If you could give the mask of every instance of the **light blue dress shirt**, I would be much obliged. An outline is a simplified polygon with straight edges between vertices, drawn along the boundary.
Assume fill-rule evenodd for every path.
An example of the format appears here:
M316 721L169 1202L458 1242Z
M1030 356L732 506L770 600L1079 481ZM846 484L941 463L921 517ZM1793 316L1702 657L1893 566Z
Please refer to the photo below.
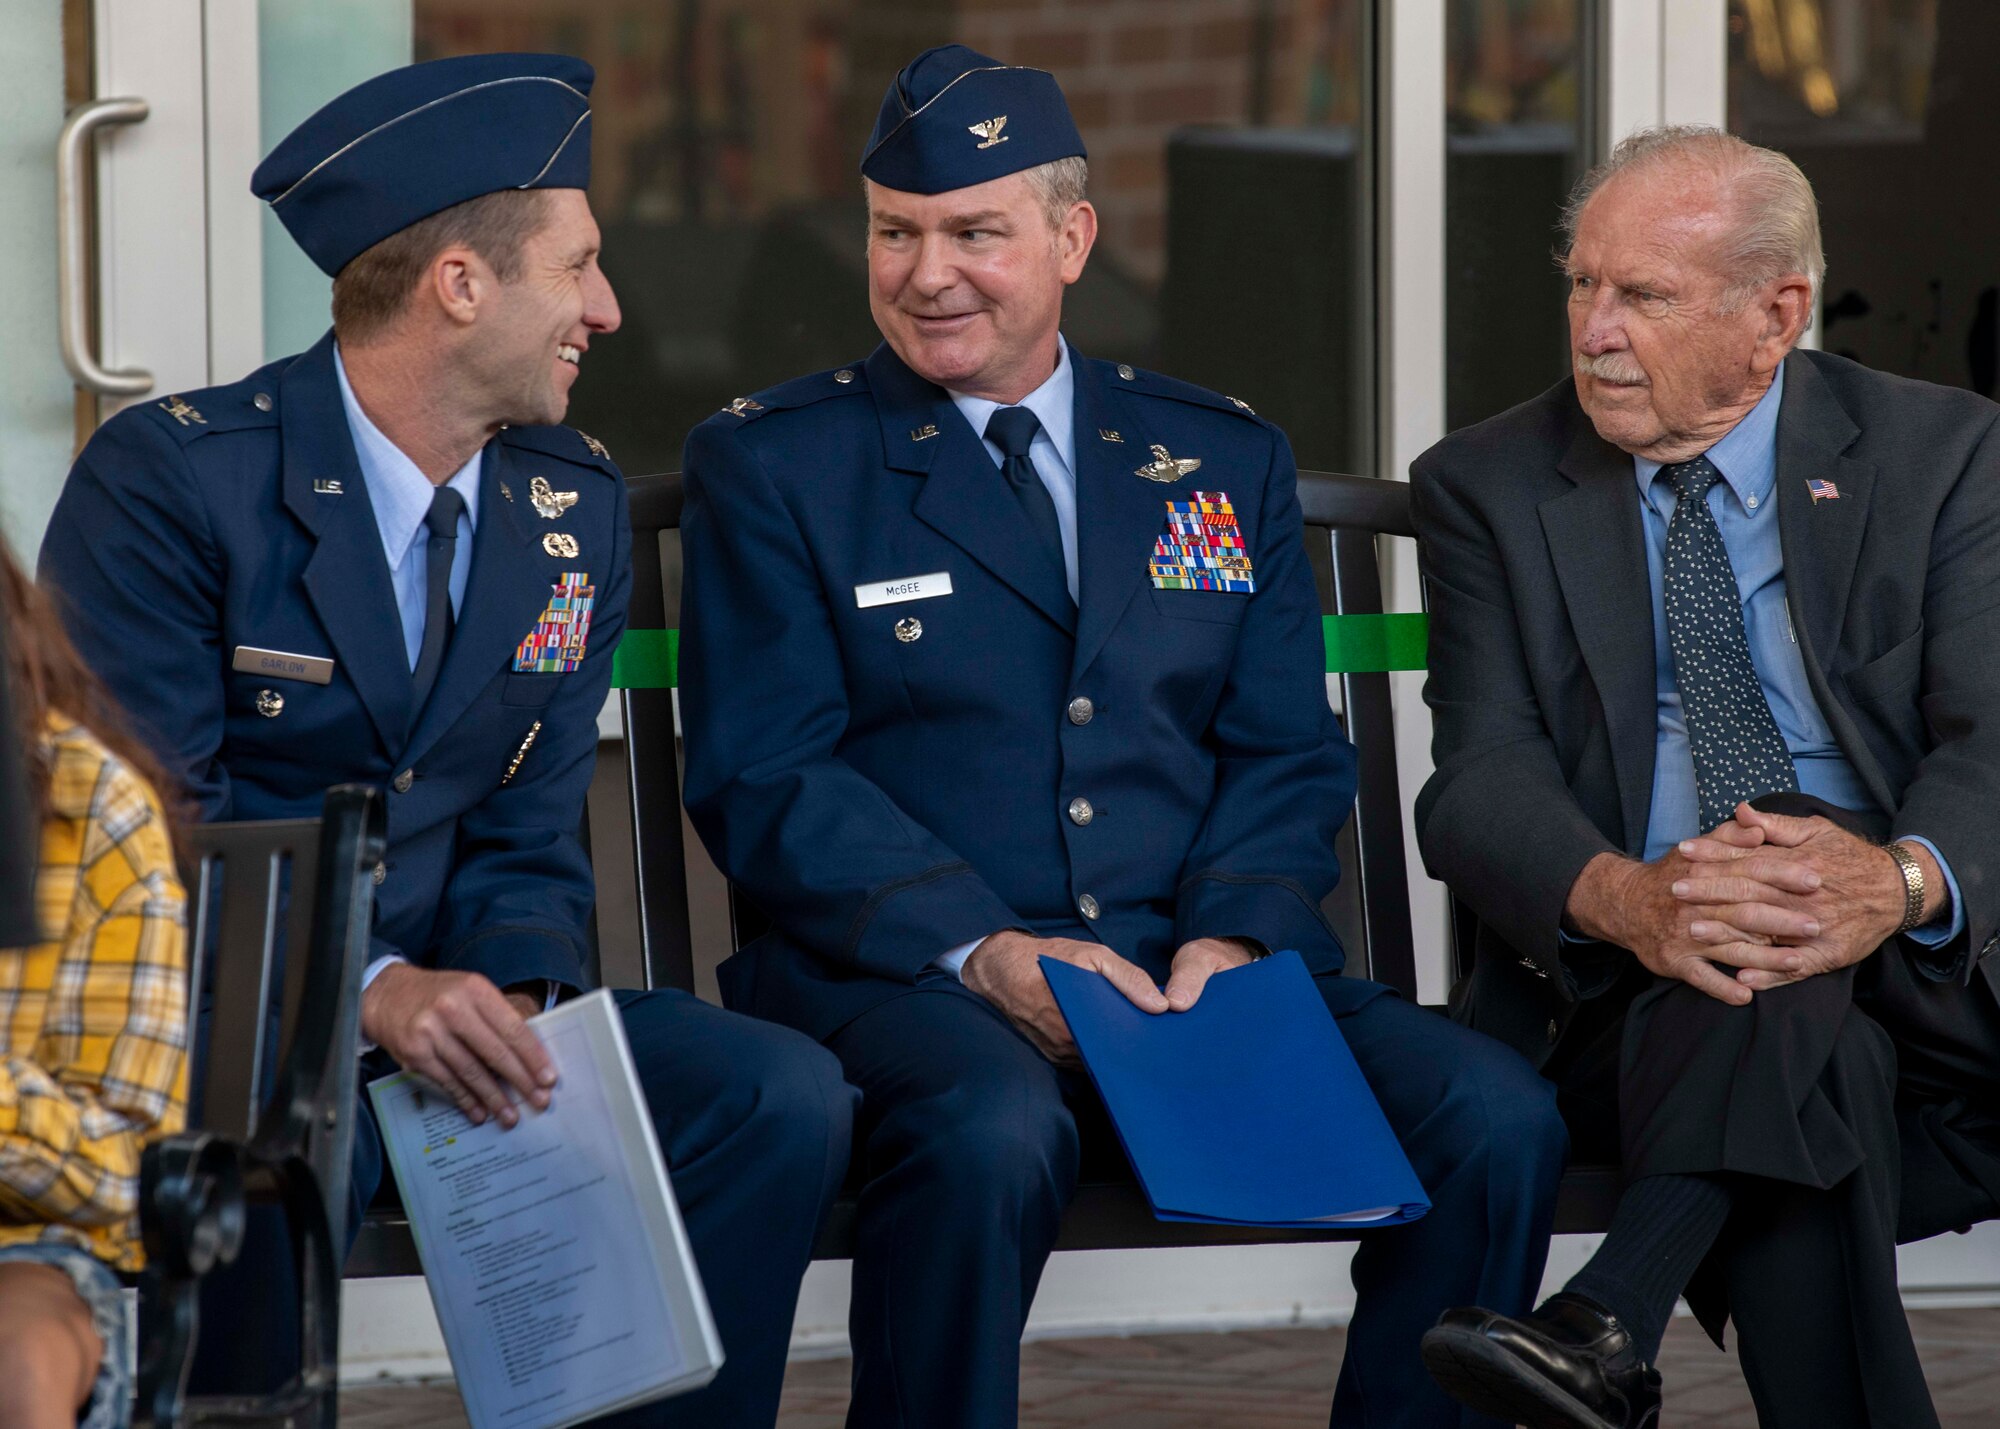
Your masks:
M422 646L428 588L426 519L436 489L415 463L375 426L357 401L336 346L335 365L344 410L382 542L402 623L408 661L413 672ZM450 598L455 616L461 609L473 553L472 537L478 522L482 452L478 452L445 483L462 495L464 505L450 577Z
M1059 524L1068 590L1074 602L1079 592L1074 430L1074 371L1066 341L1059 339L1058 363L1051 377L1017 404L1033 411L1041 424L1028 453L1054 504ZM988 420L1003 404L957 392L949 393L954 404L983 442L997 469L1004 465L1004 455L996 443L983 439ZM934 961L933 966L961 978L963 963L982 939L976 939L951 950Z
M1777 425L1784 384L1782 365L1768 391L1736 426L1704 454L1724 478L1709 490L1707 499L1735 573L1751 657L1770 708L1793 759L1801 792L1846 809L1865 809L1870 801L1858 774L1838 746L1812 692L1787 602L1776 495ZM1679 500L1670 482L1658 479L1662 464L1635 456L1633 462L1641 505L1652 603L1658 720L1653 788L1644 859L1651 862L1700 832L1696 783L1686 724L1669 645L1663 600L1667 529ZM1933 853L1945 875L1951 921L1911 931L1910 937L1933 947L1950 942L1965 926L1957 885L1948 865L1928 839L1909 837Z
M400 616L409 666L414 671L422 644L428 588L426 518L434 496L433 482L367 417L352 389L336 345L335 366L341 398L360 470L376 520ZM450 597L455 615L461 609L469 572L479 507L479 480L484 452L478 452L447 482L465 500L450 578ZM387 965L407 960L393 955L372 960L364 970L364 991Z

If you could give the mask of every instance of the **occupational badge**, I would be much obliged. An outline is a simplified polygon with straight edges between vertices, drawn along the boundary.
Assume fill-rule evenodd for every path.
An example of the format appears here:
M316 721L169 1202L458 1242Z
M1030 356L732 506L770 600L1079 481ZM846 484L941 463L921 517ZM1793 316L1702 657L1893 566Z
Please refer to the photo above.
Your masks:
M530 484L530 501L538 515L549 520L556 520L566 511L575 505L578 499L578 493L574 491L559 492L552 489L545 477L534 476Z
M739 397L734 399L721 410L732 415L743 417L750 413L763 410L763 405L748 397Z
M579 435L591 453L601 460L609 460L608 450L602 442L586 433L578 431Z
M1166 502L1166 525L1158 537L1149 562L1149 573L1153 587L1165 590L1197 590L1254 594L1255 588L1254 570L1227 492L1190 492L1191 500Z
M189 405L182 396L176 395L165 401L155 404L184 428L191 424L207 424L201 413Z
M574 671L583 660L593 611L595 592L587 572L563 572L555 583L548 607L541 613L533 630L519 643L512 667L515 672L564 673Z
M1164 446L1153 445L1149 448L1154 461L1135 469L1135 474L1147 480L1163 483L1170 483L1192 474L1202 466L1201 458L1174 458Z
M565 532L549 532L542 539L542 547L548 555L564 559L574 559L579 553L580 548L574 537Z

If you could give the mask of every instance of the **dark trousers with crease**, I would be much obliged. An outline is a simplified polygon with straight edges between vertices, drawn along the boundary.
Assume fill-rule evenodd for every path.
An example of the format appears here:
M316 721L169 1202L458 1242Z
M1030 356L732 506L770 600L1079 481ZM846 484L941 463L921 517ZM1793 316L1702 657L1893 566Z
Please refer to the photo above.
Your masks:
M1719 1344L1726 1320L1736 1320L1741 1362L1763 1425L1768 1429L1919 1428L1937 1423L1897 1288L1895 1245L2000 1215L2000 1012L1986 986L1930 979L1898 939L1860 964L1761 994L1747 1007L1731 1007L1676 981L1654 979L1635 964L1610 990L1580 1007L1544 1074L1555 1081L1580 1159L1617 1159L1629 1178L1664 1173L1719 1175L1731 1181L1736 1201L1724 1233L1687 1292L1692 1307ZM1777 812L1831 817L1862 834L1878 834L1846 813L1802 795L1772 795L1755 802Z
M794 1031L722 1011L680 992L617 993L628 1040L724 1349L725 1366L708 1386L689 1394L593 1422L622 1429L766 1429L775 1422L799 1287L823 1214L845 1178L856 1097L826 1050ZM297 1368L296 1289L282 1217L259 1213L238 1261L203 1283L200 1336L191 1387L196 1392L233 1392L278 1384ZM365 1093L358 1101L350 1227L357 1226L383 1175L382 1145Z
M863 1099L857 1147L862 1173L850 1327L855 1359L849 1429L1008 1429L1017 1422L1020 1335L1081 1164L1120 1153L1088 1080L1053 1067L990 1005L957 987L927 980L917 990L878 1005L827 1039ZM1446 1307L1477 1303L1526 1311L1540 1283L1567 1141L1550 1087L1511 1049L1386 993L1356 1007L1350 995L1335 1005L1340 1028L1433 1202L1431 1213L1414 1224L1365 1233L1353 1264L1358 1300L1334 1401L1332 1424L1380 1429L1498 1429L1445 1398L1422 1369L1417 1342Z

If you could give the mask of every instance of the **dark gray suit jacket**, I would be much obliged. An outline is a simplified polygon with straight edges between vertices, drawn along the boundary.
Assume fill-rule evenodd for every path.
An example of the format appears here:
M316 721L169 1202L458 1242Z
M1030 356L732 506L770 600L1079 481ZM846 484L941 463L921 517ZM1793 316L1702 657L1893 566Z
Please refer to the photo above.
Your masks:
M1557 931L1573 881L1598 852L1642 853L1652 788L1656 724L1652 604L1631 457L1598 437L1567 379L1538 398L1443 440L1412 465L1413 509L1432 614L1427 699L1434 713L1434 773L1417 799L1416 818L1425 863L1476 915L1473 971L1453 993L1456 1014L1543 1062L1578 1004ZM1814 351L1790 355L1778 426L1777 494L1788 598L1813 692L1844 753L1894 830L1928 836L1949 861L1966 907L1967 935L1942 951L1956 977L1982 973L2000 994L2000 616L2000 406L1967 392L1890 376ZM1813 501L1809 480L1834 482L1838 499Z

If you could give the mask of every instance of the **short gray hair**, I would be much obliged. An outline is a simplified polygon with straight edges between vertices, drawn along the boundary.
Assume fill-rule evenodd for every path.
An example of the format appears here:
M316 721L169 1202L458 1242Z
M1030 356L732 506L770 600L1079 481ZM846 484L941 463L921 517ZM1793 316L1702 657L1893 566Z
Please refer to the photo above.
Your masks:
M1088 168L1086 159L1081 155L1056 159L1023 172L1041 201L1051 229L1060 229L1072 209L1086 199Z
M1730 281L1725 303L1739 304L1760 286L1788 272L1804 274L1811 287L1810 304L1817 305L1826 268L1816 198L1809 181L1792 160L1780 152L1757 146L1713 126L1678 125L1638 130L1621 141L1606 160L1581 178L1565 204L1561 217L1562 251L1565 257L1573 247L1582 212L1591 198L1611 179L1627 172L1684 165L1706 169L1727 196L1732 229L1722 242L1718 265Z

